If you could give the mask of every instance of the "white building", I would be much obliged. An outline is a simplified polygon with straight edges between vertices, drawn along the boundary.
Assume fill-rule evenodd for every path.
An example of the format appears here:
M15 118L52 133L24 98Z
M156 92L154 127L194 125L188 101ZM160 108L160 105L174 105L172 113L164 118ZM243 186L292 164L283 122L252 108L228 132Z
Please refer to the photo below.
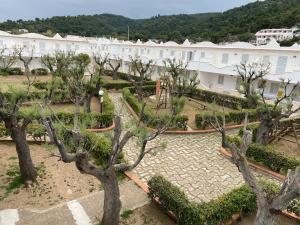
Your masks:
M267 85L265 95L270 98L274 98L277 94L280 87L281 78L287 80L289 78L294 85L300 80L300 46L296 44L290 47L280 47L278 43L273 39L267 45L257 46L248 43L238 42L225 45L217 45L210 42L203 42L192 44L187 40L182 44L178 44L174 42L169 42L157 44L151 41L143 43L141 41L133 42L102 38L98 39L94 38L87 38L75 36L67 36L63 38L58 34L51 38L39 34L27 33L29 34L14 35L0 31L0 48L4 47L11 49L16 46L25 47L25 49L34 49L34 62L31 66L32 68L41 67L40 56L58 51L67 51L72 50L78 53L86 53L90 55L94 53L101 54L109 53L111 59L117 57L123 59L121 72L130 73L130 57L140 56L144 60L154 60L155 64L155 69L152 79L157 79L161 73L163 65L163 61L168 58L173 58L182 60L188 63L188 71L199 74L197 75L201 82L200 88L230 94L237 95L236 87L240 86L240 81L235 66L243 62L254 62L270 64L270 73L267 77ZM296 100L300 101L299 96ZM300 93L298 89L296 93Z
M255 34L256 38L256 43L259 45L267 44L270 40L274 39L277 41L281 41L291 39L295 36L295 31L297 31L297 28L292 28L288 29L282 28L284 29L264 29L259 31Z

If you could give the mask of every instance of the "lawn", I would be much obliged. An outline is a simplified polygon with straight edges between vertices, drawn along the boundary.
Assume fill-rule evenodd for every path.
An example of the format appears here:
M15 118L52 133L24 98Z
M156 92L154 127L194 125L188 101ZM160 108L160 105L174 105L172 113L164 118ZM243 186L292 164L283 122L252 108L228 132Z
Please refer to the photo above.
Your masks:
M113 80L111 76L101 76L102 81L105 83L129 83L131 82L121 79Z
M9 86L11 86L17 89L24 89L24 91L27 87L26 83L27 81L27 79L25 75L10 75L6 76L0 76L0 91L6 92L5 91L9 90ZM50 81L51 77L52 76L37 76L36 79L36 81ZM34 86L30 89L34 90Z
M195 115L198 114L205 114L215 112L225 112L225 113L229 112L238 111L233 109L225 107L216 104L195 100L187 97L183 111L179 114L188 116L189 120L188 121L188 126L192 128L192 129L196 129L195 120ZM147 106L151 109L156 113L160 115L163 115L170 114L170 104L167 105L167 108L162 108L157 111L157 105L158 101L154 98L153 97L149 97L146 101L147 102Z

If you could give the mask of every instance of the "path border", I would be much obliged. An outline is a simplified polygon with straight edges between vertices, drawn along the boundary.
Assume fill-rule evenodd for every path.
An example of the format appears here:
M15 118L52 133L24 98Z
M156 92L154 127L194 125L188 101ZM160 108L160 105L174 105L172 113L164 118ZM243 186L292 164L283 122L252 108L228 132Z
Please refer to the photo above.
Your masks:
M269 175L280 181L284 181L286 177L285 176L275 172L271 170L266 167L250 161L248 161L248 163L250 166L251 167ZM286 211L288 210L283 210L281 214L289 218L294 219L298 221L300 221L300 216L299 216L294 213ZM226 150L225 148L221 147L220 146L219 152L224 156L227 158L231 159L232 157L232 153Z
M178 134L182 135L199 134L203 134L219 132L214 129L208 129L206 130L168 130L163 133L166 134L174 134L174 135ZM128 103L122 96L121 98L124 104L130 113L134 118L135 120L139 121L139 117L138 116ZM244 124L238 124L240 125L236 125L226 126L226 130L230 130L240 128L244 126ZM252 125L260 123L258 122L252 122L247 125ZM154 131L154 129L149 127L146 127L150 130Z

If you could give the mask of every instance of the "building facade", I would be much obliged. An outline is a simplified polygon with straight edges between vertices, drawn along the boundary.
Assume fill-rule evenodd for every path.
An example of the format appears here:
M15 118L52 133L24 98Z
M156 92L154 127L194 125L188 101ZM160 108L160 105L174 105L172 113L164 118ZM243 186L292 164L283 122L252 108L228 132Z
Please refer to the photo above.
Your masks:
M275 40L280 42L281 41L291 39L295 36L295 32L297 31L297 28L293 28L287 29L283 28L281 29L264 29L259 31L255 34L256 38L256 42L258 45L262 45L267 44L270 40L275 39Z
M265 93L266 97L272 99L276 97L280 87L281 79L290 80L292 84L289 89L300 80L300 45L296 44L290 47L281 47L274 39L266 45L260 46L255 46L249 43L239 42L223 45L217 45L210 42L203 42L192 44L187 40L182 44L178 44L174 42L156 43L149 41L144 43L140 41L134 42L102 38L87 38L75 36L67 36L63 39L58 33L52 38L38 34L26 33L28 34L14 35L0 31L0 48L12 49L18 46L28 50L27 55L31 54L30 49L34 49L33 53L34 61L31 65L31 68L42 67L40 60L41 56L47 54L53 54L57 51L74 51L77 53L86 53L92 56L94 54L109 54L110 59L122 58L122 65L120 71L126 73L131 73L130 64L131 58L139 57L145 61L150 60L154 60L154 67L152 79L158 79L162 73L165 60L169 58L183 61L188 63L187 70L187 75L196 73L200 82L200 88L206 89L227 94L238 95L237 89L240 85L240 81L236 69L236 65L253 62L270 65L270 73L266 76L267 82ZM297 90L297 95L300 95L300 90ZM258 88L255 83L253 88ZM298 96L296 101L300 101Z

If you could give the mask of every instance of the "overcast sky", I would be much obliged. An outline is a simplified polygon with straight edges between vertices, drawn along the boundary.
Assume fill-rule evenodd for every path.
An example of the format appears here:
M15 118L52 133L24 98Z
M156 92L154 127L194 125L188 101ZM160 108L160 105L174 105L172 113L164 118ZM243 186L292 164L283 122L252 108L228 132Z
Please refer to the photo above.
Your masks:
M0 22L9 19L15 20L18 19L33 19L37 17L42 18L55 16L72 15L111 13L126 16L132 18L147 18L158 14L162 15L184 13L216 12L219 12L251 2L255 0L0 0Z

